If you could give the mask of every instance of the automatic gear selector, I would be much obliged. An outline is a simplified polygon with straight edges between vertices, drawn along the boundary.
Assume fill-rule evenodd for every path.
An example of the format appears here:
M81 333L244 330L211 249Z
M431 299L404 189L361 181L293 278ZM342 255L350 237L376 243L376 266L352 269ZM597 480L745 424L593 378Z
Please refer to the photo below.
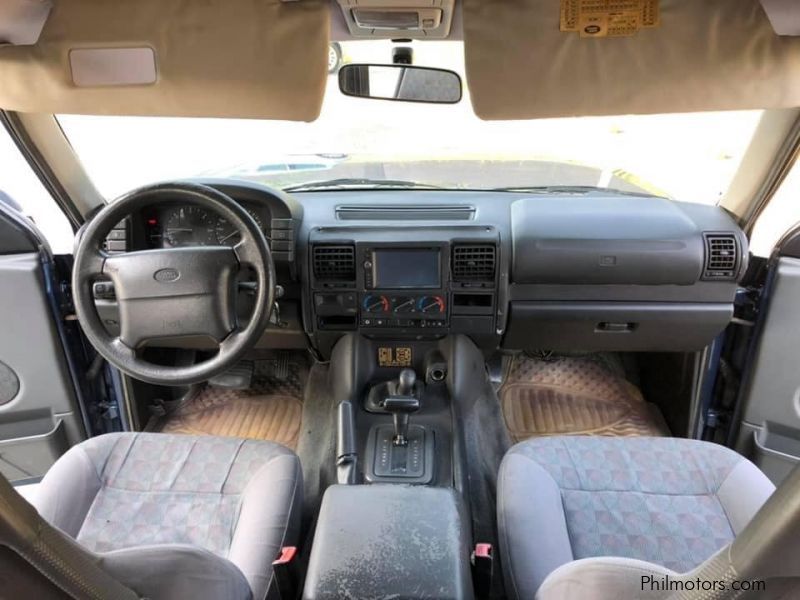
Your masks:
M371 427L367 443L365 476L368 481L397 482L427 484L432 480L434 455L434 431L424 424L429 415L414 417L422 423L410 424L411 415L423 409L422 401L426 393L426 386L418 379L414 369L404 368L396 378L376 384L370 389L365 402L365 410L376 415L384 415L375 419L375 424ZM386 414L392 415L392 423L387 423Z
M420 409L420 400L415 394L416 373L411 369L402 369L395 385L388 388L394 387L394 394L387 395L382 404L383 408L393 416L394 427L393 446L406 446L408 442L408 434L410 415Z

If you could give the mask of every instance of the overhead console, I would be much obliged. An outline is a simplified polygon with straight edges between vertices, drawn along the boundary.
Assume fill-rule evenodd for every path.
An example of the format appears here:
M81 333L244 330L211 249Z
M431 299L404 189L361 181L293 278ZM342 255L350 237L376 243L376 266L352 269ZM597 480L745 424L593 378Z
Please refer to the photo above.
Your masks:
M535 197L518 200L511 205L512 248L510 324L503 344L509 348L568 350L696 350L705 346L725 327L732 317L737 281L746 268L747 240L734 221L720 208L653 198L629 197L560 197L554 198Z
M373 337L400 338L435 338L451 333L466 333L478 338L495 336L495 312L498 301L499 249L497 232L492 227L436 228L410 230L406 228L389 227L377 229L368 228L347 230L348 238L338 231L316 231L312 233L310 248L310 283L312 294L312 322L315 333L357 331Z
M342 15L351 35L357 38L395 38L440 39L445 38L449 35L455 7L455 0L338 0Z

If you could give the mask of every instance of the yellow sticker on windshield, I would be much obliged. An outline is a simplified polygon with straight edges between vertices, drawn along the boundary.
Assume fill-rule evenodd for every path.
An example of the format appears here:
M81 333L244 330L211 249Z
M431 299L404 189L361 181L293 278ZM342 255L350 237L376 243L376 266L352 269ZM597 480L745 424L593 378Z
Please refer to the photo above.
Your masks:
M581 37L622 37L636 34L640 28L650 28L658 26L660 17L659 6L659 0L561 0L560 19L560 30L567 32L578 32Z

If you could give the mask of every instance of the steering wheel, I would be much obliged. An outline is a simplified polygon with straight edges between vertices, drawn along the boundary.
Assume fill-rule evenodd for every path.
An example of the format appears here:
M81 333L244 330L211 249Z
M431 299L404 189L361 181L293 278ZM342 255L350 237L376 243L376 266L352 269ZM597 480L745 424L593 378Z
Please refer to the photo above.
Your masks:
M99 212L86 226L75 253L72 282L74 304L79 321L89 341L103 357L120 370L137 379L154 384L183 385L204 381L230 368L255 344L267 325L274 300L275 272L269 247L262 232L249 214L229 196L208 186L185 183L165 183L139 188L119 198ZM110 255L101 248L109 231L131 213L166 198L191 203L210 210L227 219L241 234L241 241L234 246L204 246L146 250ZM148 341L171 337L204 336L218 344L218 352L207 360L190 366L164 366L146 361L141 357L141 350ZM120 334L116 337L108 333L97 312L93 296L93 282L101 276L111 278L119 307ZM256 276L255 307L248 323L242 328L236 319L237 274L243 265L251 266Z

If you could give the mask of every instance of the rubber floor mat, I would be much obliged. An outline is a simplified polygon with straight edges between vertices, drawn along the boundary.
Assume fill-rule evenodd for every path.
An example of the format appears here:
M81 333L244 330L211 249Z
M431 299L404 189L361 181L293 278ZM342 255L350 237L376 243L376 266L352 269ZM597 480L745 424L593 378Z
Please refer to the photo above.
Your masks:
M534 436L553 435L658 436L669 435L669 431L657 407L644 401L639 389L613 368L608 361L598 360L592 357L564 357L540 359L519 355L512 360L499 393L506 425L513 440L520 441Z
M289 366L288 373L280 377L275 377L268 361L265 363L257 363L251 388L244 390L233 390L209 386L205 386L162 420L156 430L166 433L178 433L226 436L274 441L294 450L297 445L302 419L302 398L305 368L292 362Z

